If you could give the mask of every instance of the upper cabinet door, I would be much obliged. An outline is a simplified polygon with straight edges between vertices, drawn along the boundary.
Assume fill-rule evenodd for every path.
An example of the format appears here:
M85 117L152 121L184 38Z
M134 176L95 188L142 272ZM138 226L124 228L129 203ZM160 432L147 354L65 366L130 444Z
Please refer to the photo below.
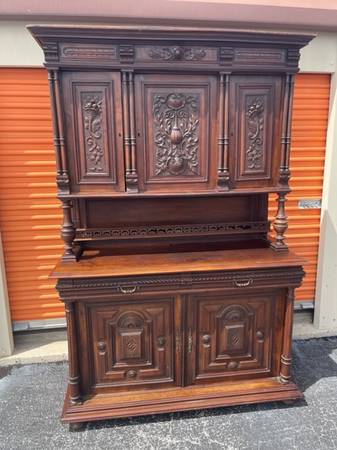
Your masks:
M100 72L71 72L63 74L63 96L65 104L66 118L66 148L70 167L72 192L95 193L118 191L124 191L124 173L122 123L120 73Z
M230 84L229 107L229 171L232 188L269 187L277 185L279 177L281 138L280 127L282 82L282 78L278 76L244 76L232 76Z
M205 75L179 75L149 74L135 76L137 141L137 163L140 189L144 191L189 192L214 189L216 182L217 148L216 129L217 113L216 109L217 77Z

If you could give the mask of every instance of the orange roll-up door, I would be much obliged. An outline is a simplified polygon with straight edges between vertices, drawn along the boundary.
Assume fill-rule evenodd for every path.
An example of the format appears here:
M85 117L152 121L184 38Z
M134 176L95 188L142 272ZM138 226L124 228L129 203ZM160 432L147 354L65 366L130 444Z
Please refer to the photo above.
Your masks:
M328 120L330 85L330 74L297 74L295 84L293 111L291 158L290 164L291 174L290 184L292 191L287 197L286 209L289 223L289 228L286 234L286 241L291 249L308 260L308 264L304 267L306 274L303 284L296 292L296 300L303 302L314 302L315 294L317 263L320 227L320 209L316 207L322 195L327 126ZM270 219L274 217L276 209L274 200L275 196L271 196L270 203ZM304 206L313 206L308 208Z
M26 321L58 318L64 315L63 304L59 302L53 283L48 279L48 275L61 253L63 245L59 237L61 218L60 204L56 198L55 166L49 94L46 71L42 69L0 69L0 226L4 246L5 260L12 319L16 321ZM306 268L307 275L303 287L298 290L297 300L313 300L314 296L320 213L318 209L300 209L298 204L301 199L316 199L321 197L328 111L330 76L301 74L296 77L293 122L293 139L291 165L293 177L291 181L292 190L287 206L290 227L287 234L290 247L310 260ZM271 201L270 215L274 217L275 207Z
M6 270L12 321L28 321L36 319L50 319L64 316L63 304L59 300L52 281L48 280L48 276L63 248L59 234L61 215L60 205L56 197L55 172L55 162L49 92L46 70L42 69L0 68L0 226L4 249Z

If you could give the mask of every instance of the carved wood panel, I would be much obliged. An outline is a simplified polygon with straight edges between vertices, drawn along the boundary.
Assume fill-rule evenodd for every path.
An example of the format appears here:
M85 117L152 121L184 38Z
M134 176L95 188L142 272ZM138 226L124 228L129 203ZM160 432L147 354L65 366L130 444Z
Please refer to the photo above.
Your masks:
M120 89L120 76L116 73L77 73L66 73L63 77L63 82L65 102L69 102L72 113L66 116L67 124L67 148L69 152L73 186L75 190L85 191L97 188L119 190L123 189L123 179L124 175L122 143Z
M200 76L189 76L187 81L187 76L175 75L144 75L136 77L137 109L137 124L138 138L137 147L142 153L139 171L140 181L144 190L175 189L187 184L191 187L207 189L214 181L211 177L214 171L216 157L211 151L214 140L213 128L214 124L215 104L214 100L216 83L216 77Z
M158 383L169 384L174 382L173 345L172 335L174 327L173 323L174 303L174 298L164 298L153 301L149 300L127 301L114 301L113 304L93 306L90 307L90 319L93 323L92 352L94 359L94 384L98 387L102 384L107 384L115 386L132 386L136 387Z
M279 77L251 77L231 76L230 104L237 107L230 108L230 127L231 131L230 142L230 175L235 185L255 186L268 184L275 180L276 173L280 152L280 124L278 119L281 106L280 101L281 81Z
M191 298L191 328L195 334L193 338L195 342L194 351L194 363L190 373L191 382L216 381L227 378L265 375L271 372L272 322L275 299L273 295L247 293L245 297L243 294L223 295L217 294L204 296L196 295Z

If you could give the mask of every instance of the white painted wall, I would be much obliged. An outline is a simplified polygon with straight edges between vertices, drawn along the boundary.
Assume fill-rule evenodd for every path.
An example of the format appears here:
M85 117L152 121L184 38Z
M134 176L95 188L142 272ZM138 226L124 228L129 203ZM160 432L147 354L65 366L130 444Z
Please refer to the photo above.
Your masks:
M41 48L39 47L26 28L27 23L18 21L0 21L0 66L42 67L43 61L43 53Z
M8 297L7 288L5 266L3 256L3 250L1 236L0 232L0 358L12 354L14 348L12 328L10 317L10 313Z
M27 22L21 21L0 21L0 66L5 67L15 66L24 67L41 67L43 64L43 52L26 29ZM336 71L337 63L337 33L319 32L317 37L305 48L301 51L300 70L304 72L333 73Z
M318 33L317 37L312 40L308 45L301 50L300 67L300 72L321 73L334 73L337 68L337 33L327 33L324 32Z
M329 120L327 138L322 204L319 252L316 289L316 299L314 325L321 330L328 331L337 331L337 71L332 76L331 83Z

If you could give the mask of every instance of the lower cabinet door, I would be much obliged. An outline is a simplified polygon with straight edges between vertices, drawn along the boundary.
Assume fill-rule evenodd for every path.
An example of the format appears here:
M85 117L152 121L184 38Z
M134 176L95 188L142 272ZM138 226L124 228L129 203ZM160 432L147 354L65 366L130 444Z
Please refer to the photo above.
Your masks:
M221 294L193 295L188 298L187 331L187 363L186 384L192 384L211 381L218 382L226 380L257 376L267 376L271 374L272 366L273 328L277 298L276 294L252 293L243 294Z
M93 372L90 384L94 391L103 391L108 387L123 388L139 388L167 386L176 382L175 369L175 352L173 339L174 331L175 298L171 297L166 298L145 299L113 301L103 304L91 304L87 306L88 319L91 323L92 334L91 341L93 361Z

